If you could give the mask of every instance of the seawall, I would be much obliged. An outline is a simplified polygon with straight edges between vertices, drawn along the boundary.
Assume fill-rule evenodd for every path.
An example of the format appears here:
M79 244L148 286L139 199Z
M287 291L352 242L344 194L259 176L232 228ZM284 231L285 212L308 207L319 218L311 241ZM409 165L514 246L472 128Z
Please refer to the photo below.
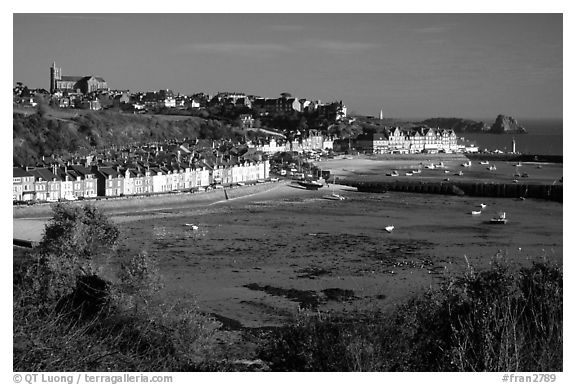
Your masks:
M542 199L561 202L563 201L563 186L558 184L553 185L515 184L510 183L464 182L434 181L425 182L421 181L416 182L406 181L374 182L357 181L350 178L341 180L337 183L357 188L360 192L374 192L379 193L390 191L407 192L429 194L462 195L488 197L525 198L529 198Z
M520 162L531 162L554 163L563 163L563 155L544 155L522 154L498 154L480 153L475 154L466 154L466 157L471 160L478 161L486 160L491 161L497 161Z

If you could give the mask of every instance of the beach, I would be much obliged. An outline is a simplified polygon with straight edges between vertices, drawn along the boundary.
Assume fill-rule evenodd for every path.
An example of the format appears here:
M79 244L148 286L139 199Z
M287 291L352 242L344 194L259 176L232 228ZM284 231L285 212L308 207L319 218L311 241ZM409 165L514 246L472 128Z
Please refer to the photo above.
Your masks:
M288 181L253 186L254 191L240 189L228 191L231 200L224 199L222 190L183 198L167 197L152 201L104 207L121 230L121 259L144 251L157 258L165 286L161 294L169 301L188 301L235 327L278 326L293 318L301 308L329 311L342 311L392 308L408 298L436 286L461 273L471 265L477 268L486 267L494 258L507 259L514 265L525 265L544 258L562 264L562 203L548 201L466 197L394 192L381 194L361 193L350 187L332 184L317 191L306 190ZM362 159L344 159L324 162L326 169L342 177L382 174L382 168L402 167L404 160L393 161ZM14 221L14 232L32 229L31 223L45 218L26 219L22 215ZM509 224L491 225L486 223L501 210L508 212ZM120 260L106 261L102 272L112 280ZM326 199L333 191L347 198L342 201ZM461 160L444 158L445 165ZM472 210L482 210L481 215L471 215ZM392 224L395 229L389 233L384 229Z

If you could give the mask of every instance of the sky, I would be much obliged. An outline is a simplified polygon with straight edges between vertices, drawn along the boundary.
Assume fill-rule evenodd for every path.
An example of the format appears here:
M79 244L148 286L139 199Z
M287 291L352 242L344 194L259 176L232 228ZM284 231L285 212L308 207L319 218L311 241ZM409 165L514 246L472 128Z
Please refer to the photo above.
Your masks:
M165 14L161 13L133 14L110 13L58 14L13 13L13 83L21 82L32 88L49 88L49 69L54 60L64 75L91 75L103 77L111 88L138 91L168 89L185 94L200 92L236 91L267 97L277 97L284 91L296 97L328 102L342 100L349 112L377 116L381 109L386 117L404 118L453 117L493 120L499 114L507 114L522 119L562 117L563 65L563 17L561 13L535 14L388 14L384 13L294 14Z

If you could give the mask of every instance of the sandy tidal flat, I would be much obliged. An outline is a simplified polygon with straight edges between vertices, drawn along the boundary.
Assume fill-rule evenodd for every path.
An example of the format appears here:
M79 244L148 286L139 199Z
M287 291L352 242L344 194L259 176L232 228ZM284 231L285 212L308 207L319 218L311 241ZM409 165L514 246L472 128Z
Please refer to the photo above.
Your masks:
M173 298L195 298L202 309L236 321L247 327L279 325L294 315L298 308L345 310L379 307L385 309L464 270L468 263L485 268L495 255L504 256L514 264L526 264L544 257L558 262L562 261L562 204L527 200L491 199L399 193L372 194L355 192L352 188L338 187L338 192L348 198L342 202L324 199L331 189L309 191L286 185L269 194L215 205L210 211L202 212L175 210L174 216L121 223L127 255L143 250L158 257L166 282L166 294ZM492 225L486 222L500 210L506 210L510 221L506 226ZM479 203L487 204L481 215L471 216L471 210L480 210ZM388 225L395 225L392 234L385 231ZM193 230L187 223L196 224L199 229Z
M308 191L288 181L257 188L249 193L231 192L231 200L223 200L220 192L192 197L166 198L108 203L100 203L122 230L122 259L143 251L157 257L165 283L162 295L169 301L179 300L197 303L202 310L245 327L280 325L293 317L298 308L342 311L354 309L389 309L408 297L435 286L472 265L485 268L494 257L505 258L515 265L525 265L545 258L562 264L562 224L563 208L561 203L527 199L481 198L391 192L380 194L361 193L352 188L332 184L317 191ZM398 161L362 159L343 159L322 163L336 175L382 177L389 168L410 167L411 159ZM39 238L46 214L32 211L14 220L14 236ZM500 211L506 211L509 222L505 225L492 225L487 222ZM116 259L104 267L105 274L112 279L120 261ZM333 192L346 196L344 201L324 199ZM461 159L444 159L444 165L458 167ZM384 229L392 224L395 229L390 233ZM481 211L480 215L472 215L471 211Z

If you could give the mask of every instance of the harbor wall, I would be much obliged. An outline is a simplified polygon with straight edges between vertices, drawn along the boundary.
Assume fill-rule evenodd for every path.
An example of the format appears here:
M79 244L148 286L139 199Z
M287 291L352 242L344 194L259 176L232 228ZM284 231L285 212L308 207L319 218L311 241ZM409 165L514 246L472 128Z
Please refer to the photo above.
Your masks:
M467 158L473 161L480 161L484 160L493 161L524 162L531 162L554 163L563 163L563 155L545 155L523 154L511 154L507 153L503 154L477 153L475 154L466 154Z
M526 198L542 199L560 202L563 202L563 185L554 184L556 185L513 184L478 182L422 181L402 181L376 182L356 181L352 179L345 179L337 182L340 184L355 187L362 192L383 192L390 191L407 192L427 194L462 195L485 197Z

